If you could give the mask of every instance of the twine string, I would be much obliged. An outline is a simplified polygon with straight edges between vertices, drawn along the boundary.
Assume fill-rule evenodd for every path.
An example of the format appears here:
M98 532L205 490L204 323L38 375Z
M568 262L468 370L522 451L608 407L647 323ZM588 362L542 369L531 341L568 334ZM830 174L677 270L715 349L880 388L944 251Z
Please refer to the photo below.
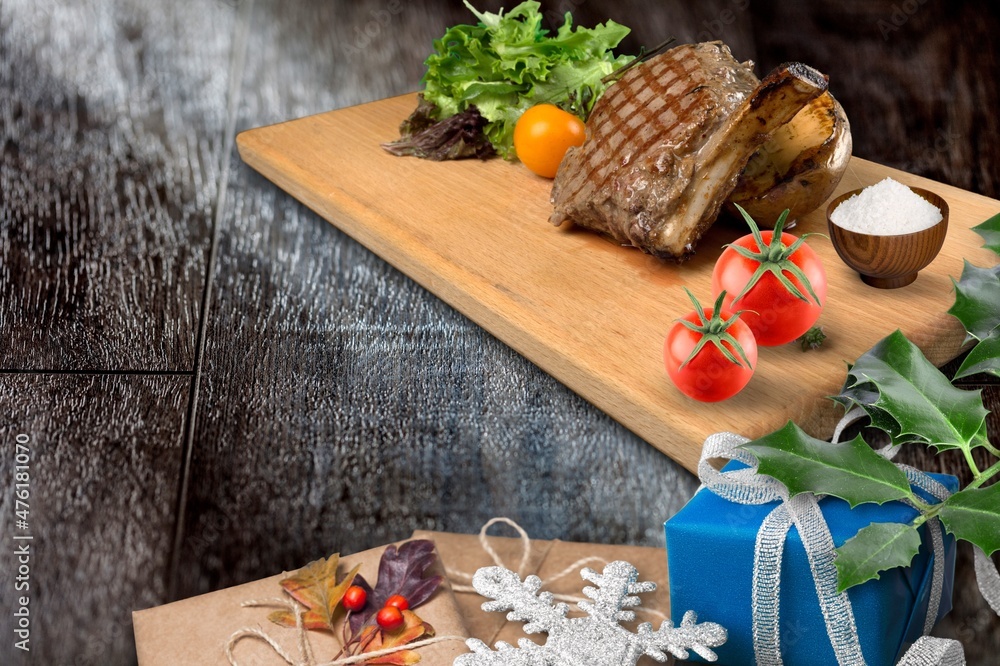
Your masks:
M324 662L320 664L310 664L307 666L345 666L364 662L375 658L392 654L405 650L413 650L439 643L451 641L460 641L464 643L468 638L461 636L446 635L433 637L399 646L377 650L332 661Z
M299 659L292 656L272 637L258 627L245 627L233 633L226 646L225 653L231 666L240 666L233 652L237 644L245 639L262 641L271 647L274 652L290 666L347 666L405 650L415 649L448 641L467 641L466 637L456 636L440 636L320 663L316 662L306 628L303 624L303 612L300 605L286 598L270 598L243 601L241 607L275 607L287 609L294 614L298 637ZM521 579L525 577L532 555L532 542L526 531L514 521L505 517L495 517L485 523L479 533L479 542L483 550L497 566L507 568L501 556L490 543L488 533L490 528L498 524L506 524L516 531L521 541L521 555L517 571ZM589 555L574 562L542 582L543 586L552 584L591 564L609 564L606 559ZM450 581L460 580L471 581L473 574L458 570L445 569ZM554 600L577 604L585 599L579 596L560 594L551 594ZM471 585L452 582L452 591L478 593ZM635 610L645 612L665 620L667 616L657 610L638 606Z
M387 648L320 663L316 663L310 654L303 660L297 661L290 655L270 636L259 628L247 627L233 633L227 646L226 655L232 666L238 666L233 651L237 643L244 639L257 639L266 643L290 666L347 666L368 661L375 658L392 654L405 650L417 649L427 646L448 641L458 641L465 642L468 638L460 636L447 636L433 637L399 646Z
M227 643L225 652L231 666L238 666L238 663L233 652L237 643L246 638L251 638L260 640L268 644L285 662L291 666L299 666L299 664L270 636L259 628L245 627L234 632Z
M522 555L517 571L519 575L524 578L527 566L530 560L532 550L531 541L526 531L514 521L505 517L495 517L486 522L482 527L479 533L479 541L484 551L489 554L496 566L502 567L506 568L502 560L496 550L489 544L487 532L494 525L500 523L506 524L514 529L518 534L522 543Z

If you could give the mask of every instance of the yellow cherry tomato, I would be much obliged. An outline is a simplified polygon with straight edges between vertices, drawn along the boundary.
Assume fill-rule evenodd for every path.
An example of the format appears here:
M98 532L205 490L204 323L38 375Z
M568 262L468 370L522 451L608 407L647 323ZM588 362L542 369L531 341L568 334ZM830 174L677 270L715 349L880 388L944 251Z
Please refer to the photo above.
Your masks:
M547 178L554 178L561 161L569 147L582 145L585 137L585 125L578 117L551 104L539 104L526 110L515 125L513 141L517 157L534 173Z

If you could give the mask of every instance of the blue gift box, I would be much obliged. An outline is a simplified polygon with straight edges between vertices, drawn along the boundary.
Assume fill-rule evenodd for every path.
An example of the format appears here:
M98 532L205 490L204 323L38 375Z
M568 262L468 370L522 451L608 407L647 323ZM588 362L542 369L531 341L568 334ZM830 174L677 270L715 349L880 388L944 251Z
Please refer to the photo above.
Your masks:
M779 503L757 505L736 504L718 496L704 487L665 525L672 618L678 624L686 610L696 610L699 621L717 622L728 629L728 642L716 649L721 666L751 666L755 663L752 632L751 593L755 542L762 521ZM866 663L870 666L892 666L922 633L930 600L934 557L926 524L920 528L923 542L910 567L882 572L881 577L848 590ZM780 606L781 649L786 666L836 666L837 662L826 630L807 557L797 530L792 526L787 535L781 573ZM872 522L910 522L917 511L897 501L881 505L867 504L851 509L847 502L827 496L818 502L837 547ZM938 620L951 610L955 555L955 538L945 534L945 579ZM958 481L954 476L930 474L952 492L958 491ZM745 466L740 463L730 462L723 471Z

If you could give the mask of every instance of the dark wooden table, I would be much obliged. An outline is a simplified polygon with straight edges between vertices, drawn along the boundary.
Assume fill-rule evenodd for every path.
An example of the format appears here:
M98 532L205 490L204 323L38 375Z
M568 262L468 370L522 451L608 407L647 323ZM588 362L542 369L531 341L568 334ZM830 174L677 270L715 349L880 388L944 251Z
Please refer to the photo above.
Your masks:
M246 167L233 149L240 130L415 90L431 40L470 16L460 3L425 0L336 1L0 0L0 436L4 452L0 459L0 664L124 664L135 660L129 612L290 569L333 551L349 553L408 536L414 528L472 532L491 516L510 515L538 538L663 545L662 523L688 499L698 484L692 476ZM682 41L721 38L764 71L784 60L803 60L825 71L852 120L857 155L1000 198L1000 66L994 41L1000 22L994 3L848 1L835 4L722 0L703 3L564 0L544 4L549 17L569 10L586 26L610 17L635 28L623 48L632 52L672 34ZM1000 647L1000 627L964 576L949 631L970 645L970 664L994 663ZM14 650L15 533L33 535L30 575L31 654ZM21 439L30 450L30 528L19 532L14 513L14 443ZM987 401L998 407L1000 388L988 385Z

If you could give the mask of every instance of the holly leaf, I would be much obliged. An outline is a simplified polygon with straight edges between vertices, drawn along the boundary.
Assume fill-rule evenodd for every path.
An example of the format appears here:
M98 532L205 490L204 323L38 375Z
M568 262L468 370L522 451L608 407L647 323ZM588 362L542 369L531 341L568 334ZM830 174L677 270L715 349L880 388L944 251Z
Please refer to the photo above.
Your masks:
M856 406L862 407L870 418L870 425L887 433L894 438L898 436L901 431L899 423L886 411L874 406L878 399L880 394L874 384L868 383L859 383L852 386L845 385L840 395L831 397L845 408L845 412ZM851 381L849 376L847 382Z
M865 503L880 504L910 496L911 490L905 473L891 462L877 453L859 436L849 442L831 443L811 437L791 421L781 429L741 447L752 452L759 461L759 472L773 477L784 484L792 497L808 491L818 495L831 495L847 501L852 507Z
M848 376L839 394L835 396L830 396L832 400L842 405L846 411L850 410L854 405L861 405L865 406L873 404L878 398L879 393L876 387L871 384L859 383L853 383L849 373L854 366L848 364Z
M986 443L984 424L988 410L983 406L981 390L967 391L954 387L949 379L936 367L927 360L918 348L898 330L882 340L859 358L849 371L846 387L849 392L858 385L871 384L878 390L878 398L870 405L885 413L869 411L874 420L877 416L884 422L886 417L891 417L898 425L898 432L894 429L887 430L895 443L922 442L934 447L939 451L958 449L969 451Z
M986 488L968 488L955 493L946 499L942 506L939 515L948 532L959 538L977 545L989 556L1000 549L1000 483L996 483Z
M355 655L374 652L384 649L393 648L405 645L422 638L434 636L434 630L431 625L423 621L412 611L407 610L402 612L404 619L404 624L398 630L390 632L381 629L375 625L369 625L364 628L360 636L359 645L364 646L360 651L354 652ZM376 657L361 663L366 664L385 664L397 666L408 666L419 662L421 658L418 652L411 650L401 650L390 654Z
M989 269L981 268L965 261L961 278L957 283L952 279L956 293L955 304L947 311L962 323L967 332L967 339L984 340L1000 323L1000 266Z
M972 229L985 239L985 246L1000 255L1000 214L997 214L987 220Z
M282 580L280 584L286 592L308 609L303 613L303 626L308 629L334 631L334 624L345 611L340 603L348 587L352 585L360 567L356 566L338 582L337 571L339 564L339 554L335 554L328 558L322 558L307 565L294 574ZM294 614L290 611L283 610L270 613L269 619L279 625L292 627L296 626Z
M990 374L1000 377L1000 327L993 329L990 335L980 341L966 356L955 375L955 379L966 377L982 373Z
M401 545L398 549L392 545L386 548L381 558L376 586L373 588L359 575L357 584L365 588L368 593L368 602L364 610L350 615L349 619L351 631L355 635L364 625L372 623L375 615L384 605L388 598L394 595L402 595L407 599L410 609L414 609L428 600L442 583L443 577L439 575L424 578L425 571L437 560L433 542L428 540L411 540Z
M913 525L897 523L874 523L861 530L837 549L834 563L838 572L838 593L872 579L879 579L881 572L892 568L909 566L914 556L919 552L921 541L919 533Z

